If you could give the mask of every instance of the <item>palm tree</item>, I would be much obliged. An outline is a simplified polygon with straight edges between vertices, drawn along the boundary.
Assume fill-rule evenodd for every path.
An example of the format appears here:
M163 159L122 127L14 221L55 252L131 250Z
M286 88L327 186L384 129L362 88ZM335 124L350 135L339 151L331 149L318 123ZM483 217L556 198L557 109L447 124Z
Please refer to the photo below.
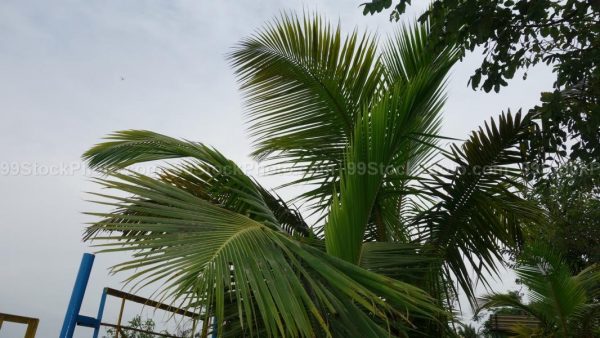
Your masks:
M519 195L522 155L517 147L534 125L528 116L505 114L473 133L467 142L444 151L438 146L445 77L458 56L453 48L434 52L429 48L427 24L403 27L378 50L376 36L354 32L347 36L317 16L284 15L238 45L230 56L245 98L246 117L254 144L254 158L276 168L302 175L285 186L302 186L307 192L287 202L249 176L218 151L201 143L181 140L147 131L120 131L83 154L89 165L109 175L96 182L121 193L98 195L101 203L114 207L113 211L92 213L102 219L88 228L84 239L101 241L106 251L132 251L133 259L116 266L114 271L132 271L129 281L139 288L162 280L160 295L201 311L205 322L215 318L219 336L286 336L371 337L443 334L449 333L449 309L459 287L475 300L469 270L493 272L502 260L501 249L521 243L520 224L541 219L538 209ZM153 177L122 170L137 163L178 158L182 161L170 164ZM293 205L301 202L306 206L311 225Z
M562 256L545 245L537 244L528 249L521 260L517 263L516 272L520 280L528 289L528 297L531 303L525 303L513 293L507 294L493 293L483 297L478 312L484 309L505 308L511 308L520 310L536 318L541 324L539 328L516 327L515 331L522 337L538 336L543 337L595 337L599 333L598 318L600 307L598 300L600 296L600 266L593 264L576 275L571 274L569 266Z

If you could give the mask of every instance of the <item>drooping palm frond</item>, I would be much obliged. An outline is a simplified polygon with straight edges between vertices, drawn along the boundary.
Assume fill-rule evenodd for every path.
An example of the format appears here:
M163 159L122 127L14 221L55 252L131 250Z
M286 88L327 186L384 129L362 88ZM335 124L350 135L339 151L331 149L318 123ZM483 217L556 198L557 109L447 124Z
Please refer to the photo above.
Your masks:
M173 166L163 170L160 174L161 179L209 200L229 210L248 215L252 218L258 220L270 220L271 216L275 219L280 227L291 235L296 235L304 237L309 236L314 237L314 234L302 217L298 210L291 207L280 197L273 192L269 191L254 180L247 178L240 168L219 154L224 161L218 164L214 163L208 168L206 163L187 163L177 166ZM253 199L260 200L261 206L269 209L269 219L255 213L253 204L244 199L244 194Z
M297 210L290 207L278 196L264 188L256 181L246 176L240 167L216 150L199 143L179 140L149 131L138 131L131 130L117 132L107 137L110 141L97 145L84 154L84 159L88 160L91 167L106 171L112 171L125 168L135 163L178 158L184 158L188 160L176 166L165 167L159 174L162 180L170 183L192 194L232 211L248 215L253 219L270 223L276 222L288 232L305 236L312 235L312 231ZM263 215L261 210L266 206L271 213ZM259 209L253 204L258 200L262 201Z
M514 117L510 112L500 116L498 122L492 121L472 134L469 140L460 147L454 145L446 158L457 165L457 169L448 169L440 165L436 173L432 174L429 182L422 181L429 194L439 199L433 206L416 217L411 225L418 230L419 239L428 242L439 251L453 275L447 278L455 278L470 299L474 302L474 294L469 273L469 266L477 272L483 282L486 273L496 273L496 264L503 261L501 253L504 246L517 246L521 240L521 226L526 222L538 222L543 219L541 210L534 204L520 197L518 190L522 187L520 165L525 161L518 147L532 126L529 116L522 117L518 112Z
M216 206L167 183L136 174L124 175L115 173L115 179L99 180L105 187L135 194L132 198L113 197L113 206L133 211L135 215L124 213L92 213L106 219L91 226L96 230L93 240L107 242L99 246L107 251L133 251L134 260L116 265L115 271L135 271L129 279L139 287L163 280L169 281L161 289L164 297L172 297L184 304L197 304L205 313L205 321L210 316L224 318L224 296L233 297L238 305L237 318L247 335L256 336L254 330L264 330L268 336L312 336L323 331L327 336L348 335L355 330L378 337L386 334L386 326L404 330L411 328L408 318L399 311L403 308L414 316L425 315L435 308L429 304L428 296L417 288L340 262L316 249L305 247L284 234L247 217ZM404 322L385 323L390 314L405 318ZM120 231L143 232L140 236L121 236ZM327 323L339 321L335 334ZM346 314L338 314L341 303ZM374 321L367 313L374 314L378 321ZM115 222L116 219L124 219L130 222ZM313 322L320 323L319 327L313 327Z
M226 209L247 215L251 218L272 225L278 223L276 215L267 206L264 197L268 198L271 206L275 206L272 201L275 197L269 196L267 191L243 173L241 168L214 149L207 147L201 143L179 140L149 131L140 131L130 130L113 133L106 138L111 141L97 145L84 154L84 158L89 162L90 167L109 173L139 163L166 159L185 158L187 161L178 166L166 167L161 171L160 176L163 181L168 182L196 196ZM258 206L255 201L261 201Z
M269 336L335 336L361 332L374 337L387 335L390 328L398 332L413 329L406 311L414 318L430 316L437 311L426 294L415 287L340 261L311 246L295 241L291 236L297 232L310 231L292 210L283 210L285 204L244 175L239 168L219 153L198 143L181 141L153 133L130 131L113 135L110 145L97 146L86 154L90 162L105 169L121 168L139 161L155 160L161 157L193 156L183 163L166 169L156 179L131 172L123 173L109 170L111 178L97 180L106 187L133 195L124 197L101 194L102 204L116 207L112 213L91 213L104 218L87 229L90 240L106 242L99 245L107 251L133 251L134 260L117 265L115 271L135 271L129 279L137 288L163 280L168 283L159 290L164 297L171 297L187 306L196 306L204 312L206 321L212 316L223 318L234 315L236 325L219 320L219 329L225 333L231 324L251 336L265 334ZM226 307L225 297L231 298L238 309L233 314ZM160 152L145 148L152 143ZM144 153L144 157L137 156L136 152Z
M88 164L91 169L102 170L113 170L122 169L137 163L177 158L188 157L203 159L211 158L206 153L209 148L197 142L189 142L180 140L153 132L144 130L125 130L112 133L105 138L106 141L96 145L84 153L82 157Z

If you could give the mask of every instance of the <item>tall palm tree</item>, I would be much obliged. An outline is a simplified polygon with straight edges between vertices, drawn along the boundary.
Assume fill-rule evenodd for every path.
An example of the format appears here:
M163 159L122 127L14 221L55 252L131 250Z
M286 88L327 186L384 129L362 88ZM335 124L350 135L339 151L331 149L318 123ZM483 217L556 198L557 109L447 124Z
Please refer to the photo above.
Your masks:
M522 337L538 336L543 337L596 337L600 330L600 304L597 300L600 296L600 266L593 264L576 275L572 275L568 264L561 256L546 245L537 244L528 249L516 267L516 272L519 279L528 289L528 296L530 302L526 303L513 293L509 294L493 293L482 297L478 311L496 308L506 307L520 310L538 319L541 325L537 329L525 327L515 327L515 331Z
M429 329L443 335L451 314L446 310L459 287L474 300L470 270L494 272L503 248L520 244L520 224L541 219L538 209L519 195L522 155L517 147L534 125L528 116L504 114L472 134L468 141L445 152L438 146L445 77L457 58L454 48L434 52L429 48L427 24L403 27L378 50L376 36L354 32L347 36L317 16L284 15L236 46L230 57L245 98L246 117L254 144L254 158L276 168L302 175L285 186L300 186L306 191L291 202L302 201L313 221L309 225L298 210L250 177L218 151L201 143L181 140L147 131L120 131L83 154L88 164L109 175L96 181L102 186L129 194L100 194L101 203L114 207L114 211L92 214L102 218L88 228L84 239L100 241L109 251L132 251L133 259L116 266L114 271L133 271L129 281L139 288L161 280L160 294L185 306L199 308L206 322L215 317L219 336L281 336L376 337L426 334ZM156 177L121 170L136 163L177 158L184 160L166 166ZM442 158L443 166L432 160Z

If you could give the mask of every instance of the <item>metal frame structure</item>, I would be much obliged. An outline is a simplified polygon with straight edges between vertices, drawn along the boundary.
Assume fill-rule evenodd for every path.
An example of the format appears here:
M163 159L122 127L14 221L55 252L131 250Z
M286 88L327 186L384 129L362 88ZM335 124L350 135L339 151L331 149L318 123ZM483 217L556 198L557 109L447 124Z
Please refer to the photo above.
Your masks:
M162 337L175 338L179 338L179 337L167 334L147 331L122 325L121 324L126 300L136 303L170 312L193 319L193 324L192 331L196 329L197 322L199 315L196 313L175 307L135 295L111 288L104 288L102 296L98 316L99 325L94 329L94 338L98 338L99 330L100 326L114 327L116 330L115 338L119 338L122 329L157 335ZM102 314L103 314L107 296L111 296L122 299L118 318L116 324L106 323L102 322Z
M0 313L0 330L1 330L3 323L6 322L18 323L27 325L27 327L24 338L34 338L36 334L37 328L39 323L39 319L35 318L15 315Z
M516 314L512 315L506 314L493 314L490 319L492 325L491 330L499 332L513 332L513 328L520 326L534 329L535 328L540 326L540 322L535 318L531 316L523 314L523 315Z
M84 316L79 314L91 272L94 260L94 254L84 253L73 289L59 338L72 338L76 326L82 326L94 329L93 338L98 338L101 326L116 328L116 338L122 334L122 330L127 330L157 335L158 336L170 338L179 338L179 337L167 334L147 331L122 325L121 323L126 301L129 301L194 319L192 330L195 331L198 320L200 316L199 314L135 295L118 290L109 288L104 288L101 298L98 313L96 317L92 317ZM116 324L102 322L106 300L108 296L116 297L121 299L121 304L118 319ZM213 324L211 337L216 338L217 335L215 323ZM26 336L26 338L33 338L33 336Z
M87 286L91 272L95 256L86 252L83 256L73 289L59 338L72 338L74 333L75 328L77 325L95 328L99 323L95 318L79 315L79 314Z

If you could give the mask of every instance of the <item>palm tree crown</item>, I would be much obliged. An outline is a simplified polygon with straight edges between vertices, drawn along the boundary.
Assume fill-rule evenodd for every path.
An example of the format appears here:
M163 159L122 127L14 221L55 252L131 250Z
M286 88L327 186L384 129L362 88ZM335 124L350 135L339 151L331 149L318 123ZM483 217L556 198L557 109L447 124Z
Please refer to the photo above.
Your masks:
M245 99L246 115L256 159L302 175L287 185L306 188L296 200L306 202L308 212L319 217L309 225L298 210L250 177L218 151L201 143L176 139L147 131L120 131L109 136L83 155L91 167L110 174L97 182L103 186L129 194L99 195L102 203L116 208L110 212L93 214L102 218L88 228L85 239L100 240L107 251L131 251L134 258L115 267L115 271L134 271L128 280L140 287L162 280L161 294L202 312L205 321L216 317L219 336L351 336L372 337L418 335L434 329L441 336L451 315L443 310L459 287L475 300L469 270L495 272L503 247L520 245L522 224L541 220L539 208L519 196L522 155L518 146L533 126L528 116L504 114L477 131L462 145L443 150L438 146L446 74L457 59L454 49L430 50L427 24L403 27L379 49L376 37L355 32L347 36L317 16L284 15L238 45L230 55ZM183 158L152 177L120 170L138 162Z

